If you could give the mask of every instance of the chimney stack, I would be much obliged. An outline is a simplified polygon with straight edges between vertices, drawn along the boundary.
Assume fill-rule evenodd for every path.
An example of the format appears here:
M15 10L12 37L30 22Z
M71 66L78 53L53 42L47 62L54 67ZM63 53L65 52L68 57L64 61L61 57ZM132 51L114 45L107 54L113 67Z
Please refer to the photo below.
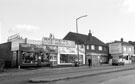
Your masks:
M27 38L23 39L25 40L25 45L27 42Z
M121 38L121 42L123 42L123 38Z
M89 30L88 37L89 40L91 40L92 36L91 30Z

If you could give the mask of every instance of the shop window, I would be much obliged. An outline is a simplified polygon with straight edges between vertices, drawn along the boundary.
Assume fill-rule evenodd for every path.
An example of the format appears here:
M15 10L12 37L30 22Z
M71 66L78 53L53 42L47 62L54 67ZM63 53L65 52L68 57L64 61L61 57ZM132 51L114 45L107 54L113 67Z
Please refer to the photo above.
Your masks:
M67 54L60 54L60 63L75 63L73 62L78 61L78 56L77 55ZM83 61L83 56L81 55L80 54L79 59L79 60L82 65Z
M21 53L22 59L22 63L36 63L38 60L38 58L36 54L33 53L35 52L23 52Z
M41 53L41 62L49 62L49 55L45 53Z
M57 61L57 54L50 53L49 55L50 59L50 61Z

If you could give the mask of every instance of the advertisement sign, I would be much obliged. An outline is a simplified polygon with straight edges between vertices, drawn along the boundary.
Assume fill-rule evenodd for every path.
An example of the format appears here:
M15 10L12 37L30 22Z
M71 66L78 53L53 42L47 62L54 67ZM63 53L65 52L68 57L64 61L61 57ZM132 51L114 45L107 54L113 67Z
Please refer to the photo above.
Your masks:
M29 44L21 43L19 48L20 50L29 51L42 52L50 52L57 53L58 52L58 48L57 47L52 45L53 46L49 45L45 46L41 45Z
M56 46L51 45L47 45L45 50L47 51L45 52L53 52L57 53L58 51L58 47Z
M58 47L58 52L61 53L73 53L77 54L77 48L69 47ZM81 48L79 48L79 53L84 54L85 54L85 50Z
M121 43L111 43L113 44L109 44L109 53L111 54L122 53L122 48Z
M71 47L58 47L58 52L61 53L76 53L76 49Z
M42 44L45 45L50 45L63 46L75 47L75 42L73 41L64 40L60 39L50 38L43 37L42 40Z
M21 36L18 34L13 35L8 37L8 42L15 41L13 40L21 39Z

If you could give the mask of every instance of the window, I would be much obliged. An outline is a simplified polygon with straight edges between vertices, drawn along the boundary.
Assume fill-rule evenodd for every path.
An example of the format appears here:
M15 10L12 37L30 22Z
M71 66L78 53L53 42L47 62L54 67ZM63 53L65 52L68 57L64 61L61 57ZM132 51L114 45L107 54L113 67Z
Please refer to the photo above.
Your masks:
M36 63L38 60L38 55L36 54L33 53L35 52L21 52L22 59L22 63Z
M89 49L89 45L87 45L86 49L87 47L87 51Z
M68 54L60 54L60 63L75 63L73 62L78 61L78 55ZM83 61L83 55L79 55L79 61L82 65Z
M123 51L126 51L127 50L126 47L123 47Z
M91 45L91 50L95 50L95 46L93 45Z
M131 46L130 48L127 50L131 52L132 50Z
M102 48L104 47L100 46L98 48L99 51L102 51Z

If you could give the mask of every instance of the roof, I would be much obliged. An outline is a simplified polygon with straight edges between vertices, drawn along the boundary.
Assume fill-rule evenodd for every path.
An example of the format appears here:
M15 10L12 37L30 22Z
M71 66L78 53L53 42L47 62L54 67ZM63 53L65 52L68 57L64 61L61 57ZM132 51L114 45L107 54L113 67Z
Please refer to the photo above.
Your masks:
M106 44L94 36L91 35L91 36L83 34L79 34L78 32L78 34L73 32L70 32L62 39L67 40L71 40L76 42L76 44L78 39L79 44L90 44L97 45L106 46Z
M123 41L115 41L107 44L119 43L123 44L121 45L133 46L133 45L127 42Z

